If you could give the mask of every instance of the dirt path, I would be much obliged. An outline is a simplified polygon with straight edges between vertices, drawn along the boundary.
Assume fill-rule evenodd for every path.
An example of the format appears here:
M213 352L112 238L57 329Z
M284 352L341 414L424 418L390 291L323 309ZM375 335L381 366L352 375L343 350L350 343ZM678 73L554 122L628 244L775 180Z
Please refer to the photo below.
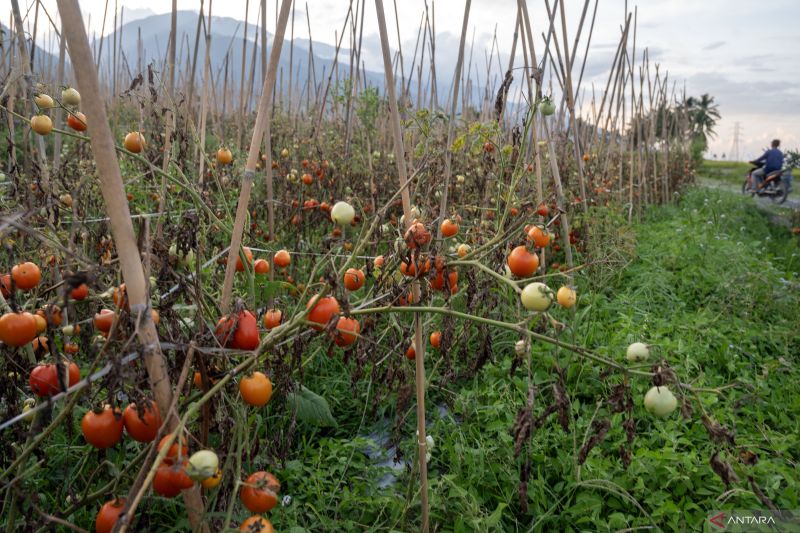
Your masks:
M769 198L763 197L753 197L752 201L756 203L760 209L769 213L770 220L773 224L790 227L791 222L786 210L792 209L796 210L800 209L800 196L796 186L783 204L773 203ZM724 190L732 193L741 194L741 187L728 182L699 176L697 176L697 185L712 189Z

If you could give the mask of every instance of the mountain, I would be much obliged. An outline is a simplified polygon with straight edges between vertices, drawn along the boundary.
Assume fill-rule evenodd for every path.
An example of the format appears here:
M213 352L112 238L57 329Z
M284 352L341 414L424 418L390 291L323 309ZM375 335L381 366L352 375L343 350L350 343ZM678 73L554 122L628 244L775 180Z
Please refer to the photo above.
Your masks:
M103 56L101 60L101 72L110 72L111 53L110 48L116 37L124 57L122 69L135 76L140 61L143 68L152 61L158 70L165 61L171 24L171 14L167 13L127 22L117 31L105 36ZM225 61L227 55L229 76L238 88L241 79L248 80L252 63L254 43L258 40L255 52L255 80L262 79L260 32L254 24L247 24L247 52L245 69L242 73L242 47L245 23L230 17L213 16L211 23L211 40L210 61L212 75L217 82L217 87L221 87ZM199 13L191 11L177 11L177 46L176 57L179 75L185 75L191 68ZM293 63L294 91L305 86L309 69L309 40L299 38L294 40ZM313 62L317 84L321 84L330 73L335 55L335 47L312 40ZM290 44L287 38L283 45L279 67L279 81L282 75L284 89L288 88ZM205 39L202 28L197 50L196 83L202 82L205 53ZM339 53L339 80L349 77L349 50L342 49ZM383 88L384 74L367 71L367 84ZM267 34L267 53L271 48L273 35ZM141 37L141 58L137 48ZM100 44L95 41L93 48Z

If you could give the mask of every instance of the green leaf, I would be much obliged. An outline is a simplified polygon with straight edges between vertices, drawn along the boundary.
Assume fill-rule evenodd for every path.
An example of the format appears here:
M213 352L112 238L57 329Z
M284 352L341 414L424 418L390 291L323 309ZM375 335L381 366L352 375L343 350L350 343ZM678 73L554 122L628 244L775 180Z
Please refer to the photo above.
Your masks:
M320 427L334 427L338 425L331 413L328 402L321 396L302 386L300 390L287 394L287 400L292 409L297 411L297 419Z
M282 292L289 292L294 286L289 283L281 281L270 281L266 278L264 281L258 284L259 295L264 299L272 298L278 295ZM256 279L257 280L263 276L257 276Z

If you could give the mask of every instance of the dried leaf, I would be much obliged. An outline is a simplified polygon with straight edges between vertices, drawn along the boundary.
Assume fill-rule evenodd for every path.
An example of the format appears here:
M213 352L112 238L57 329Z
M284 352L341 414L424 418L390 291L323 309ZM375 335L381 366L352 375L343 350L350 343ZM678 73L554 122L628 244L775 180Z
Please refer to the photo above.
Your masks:
M729 463L719 458L719 450L711 456L710 463L713 471L720 477L728 488L733 483L738 483L740 480Z
M595 421L592 425L593 433L580 450L578 456L577 461L579 465L584 464L590 451L605 438L611 425L610 421L606 419L601 421Z

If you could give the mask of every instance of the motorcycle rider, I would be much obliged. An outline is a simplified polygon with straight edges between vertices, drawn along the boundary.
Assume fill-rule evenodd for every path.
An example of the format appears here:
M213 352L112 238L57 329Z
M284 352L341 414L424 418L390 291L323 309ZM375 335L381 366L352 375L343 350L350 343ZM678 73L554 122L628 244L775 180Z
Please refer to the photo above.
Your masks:
M764 180L765 176L774 171L779 170L783 167L784 157L783 153L778 148L780 145L780 139L774 139L771 143L771 148L765 151L763 155L757 159L749 163L756 165L764 165L752 172L752 176L756 189L760 188Z

